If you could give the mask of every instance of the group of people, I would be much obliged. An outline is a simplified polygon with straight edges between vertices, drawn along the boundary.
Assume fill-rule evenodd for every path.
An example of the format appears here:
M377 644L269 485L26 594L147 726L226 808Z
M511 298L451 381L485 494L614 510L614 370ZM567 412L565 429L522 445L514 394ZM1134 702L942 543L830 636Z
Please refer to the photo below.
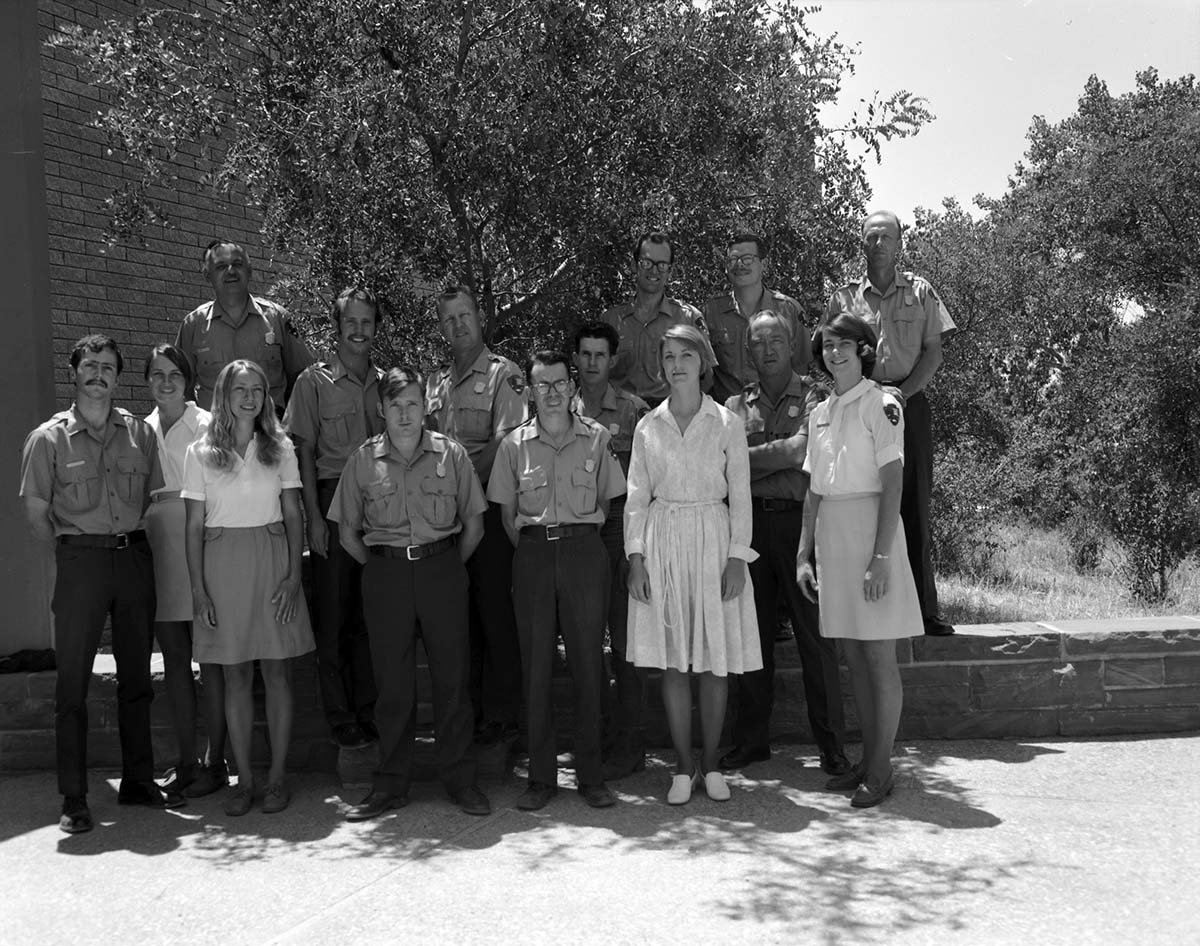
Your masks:
M348 287L332 305L337 344L329 359L315 362L279 306L250 294L251 262L238 244L214 241L203 260L215 298L186 316L174 343L154 346L144 369L155 408L143 422L112 403L123 360L115 342L101 334L82 338L71 355L75 403L29 434L23 456L21 492L34 533L56 540L57 745L63 831L90 830L86 777L87 684L106 616L111 615L123 762L118 802L169 808L228 787L227 747L239 774L223 805L230 816L287 808L286 757L292 718L290 658L315 650L322 703L332 739L344 749L379 743L371 791L346 817L366 821L408 802L417 718L415 640L422 638L430 669L438 772L453 803L470 815L492 810L475 777L477 748L512 742L524 707L529 779L516 807L538 811L559 789L552 680L560 635L574 691L574 763L579 796L594 808L616 803L607 783L644 768L646 671L657 668L676 764L666 801L684 805L700 786L715 801L731 797L723 774L769 758L777 626L786 614L799 648L809 721L831 789L851 792L854 807L878 805L892 789L891 753L902 701L895 638L953 632L938 616L927 542L932 453L924 393L954 325L928 282L896 267L902 231L895 214L874 213L862 225L866 274L834 292L814 333L796 301L763 285L766 240L735 233L724 254L730 289L698 310L667 296L675 247L665 233L645 232L633 243L634 298L575 331L573 352L534 351L523 368L486 348L479 305L469 285L452 285L436 296L436 314L451 358L427 377L410 365L383 370L370 355L385 312L369 289ZM162 783L154 781L149 729L151 634L158 639L181 753ZM254 663L262 671L272 763L262 785L251 772ZM836 640L841 639L864 737L861 761L847 760ZM720 754L730 675L738 676L732 749ZM198 747L192 659L200 664L207 746ZM305 542L312 557L313 618L299 584ZM692 753L692 677L697 678L701 754Z

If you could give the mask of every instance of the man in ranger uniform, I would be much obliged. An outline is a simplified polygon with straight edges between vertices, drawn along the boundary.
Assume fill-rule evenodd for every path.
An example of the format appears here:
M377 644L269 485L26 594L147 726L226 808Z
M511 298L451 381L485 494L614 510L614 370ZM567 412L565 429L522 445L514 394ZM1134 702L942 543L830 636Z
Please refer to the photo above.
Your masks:
M361 589L362 568L339 543L337 526L329 518L330 505L348 456L369 438L383 431L384 423L380 408L379 381L384 375L369 356L382 315L377 298L367 289L350 287L338 294L331 315L337 329L337 349L331 358L308 367L296 381L284 418L298 455L314 581L316 655L322 704L333 741L341 748L354 749L367 745L375 738L374 705L376 695L369 642L362 614Z
M659 344L669 326L681 323L703 326L698 309L666 295L674 260L674 247L667 234L651 230L637 238L633 251L633 270L635 293L633 300L613 307L604 313L601 320L615 328L619 339L610 370L610 380L614 386L637 396L653 408L668 395L669 386L663 377L659 357Z
M436 298L440 330L450 349L452 358L429 376L426 396L427 425L464 445L485 492L500 441L525 419L524 381L520 368L509 360L486 349L475 292L468 285L450 285ZM484 536L467 565L470 578L472 666L472 687L478 743L490 746L517 736L521 699L521 662L511 595L513 550L505 535L498 505L491 503L484 519Z
M252 268L245 250L238 244L225 240L216 240L207 247L203 259L203 272L213 288L214 300L203 304L184 317L175 344L191 359L197 380L196 401L201 408L211 410L214 384L221 370L236 358L255 361L266 373L277 412L282 414L288 387L313 360L312 354L296 335L284 308L266 299L252 296L249 290Z
M942 361L942 345L957 329L936 292L924 278L898 268L897 261L903 245L899 218L890 211L876 211L864 221L861 234L867 273L839 288L828 301L822 325L843 312L852 312L864 318L878 334L877 357L871 380L898 390L904 401L904 454L901 517L905 530L908 553L927 635L942 636L953 634L954 628L940 616L931 556L929 513L933 471L931 413L924 389L934 377Z
M795 564L809 479L802 469L807 446L809 414L822 395L792 368L790 353L794 345L789 321L773 311L765 310L751 316L745 344L759 380L749 383L741 394L729 399L725 405L743 420L749 446L753 519L752 547L760 557L749 565L758 619L764 669L739 676L736 720L733 730L735 747L720 760L721 768L736 769L770 758L770 722L774 700L775 640L771 632L780 599L790 616L800 657L808 718L824 771L835 776L850 770L843 752L844 723L836 642L820 635L818 608L804 597L797 582Z

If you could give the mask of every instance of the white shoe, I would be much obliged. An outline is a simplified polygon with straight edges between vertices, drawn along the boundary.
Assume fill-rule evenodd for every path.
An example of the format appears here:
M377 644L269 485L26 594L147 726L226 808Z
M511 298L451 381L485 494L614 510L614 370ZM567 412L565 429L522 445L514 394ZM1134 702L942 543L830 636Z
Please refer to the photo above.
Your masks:
M684 805L690 800L694 787L700 779L699 769L695 769L691 775L678 774L674 776L666 798L670 805Z
M711 800L716 801L728 801L731 797L731 792L721 772L715 770L705 774L704 779L706 793Z

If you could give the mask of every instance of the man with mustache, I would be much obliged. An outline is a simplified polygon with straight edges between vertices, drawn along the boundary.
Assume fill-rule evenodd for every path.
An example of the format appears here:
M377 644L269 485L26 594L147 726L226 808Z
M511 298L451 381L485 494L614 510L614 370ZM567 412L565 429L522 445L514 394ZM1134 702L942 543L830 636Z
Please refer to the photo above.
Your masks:
M331 502L348 457L369 438L382 432L384 424L380 408L379 383L384 374L371 360L371 348L381 320L380 304L371 290L352 286L339 293L330 315L337 329L337 348L331 359L308 366L296 381L283 419L298 452L315 594L315 629L318 676L322 702L333 741L341 748L357 749L375 740L374 708L376 693L367 630L363 618L360 588L363 568L342 547L337 526L328 517Z

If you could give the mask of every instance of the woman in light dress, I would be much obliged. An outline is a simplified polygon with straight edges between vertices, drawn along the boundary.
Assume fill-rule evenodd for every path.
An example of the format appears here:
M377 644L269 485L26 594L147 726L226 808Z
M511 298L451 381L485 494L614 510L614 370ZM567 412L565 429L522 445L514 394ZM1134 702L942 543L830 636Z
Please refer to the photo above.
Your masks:
M286 809L290 798L284 779L293 712L289 659L315 649L308 613L300 585L303 526L299 496L301 482L294 448L277 419L265 373L254 361L236 360L224 368L215 382L212 421L205 437L188 447L182 492L187 508L186 545L196 625L194 647L198 660L223 664L226 690L225 708L230 740L238 770L238 785L224 806L228 815L245 815L253 805L255 784L251 768L251 742L254 712L252 689L254 661L259 660L265 688L266 712L272 755L263 801L263 812L272 813Z
M685 804L701 779L710 798L723 802L731 796L718 765L720 737L726 709L728 675L762 669L762 660L752 592L745 564L757 557L750 547L752 526L748 448L742 421L702 392L702 381L716 363L708 340L691 325L672 325L660 342L659 357L670 391L668 398L638 423L633 440L624 523L630 594L628 645L633 664L663 670L663 701L678 762L666 800L672 804ZM699 678L699 706L703 748L699 767L692 756L692 675Z
M814 408L809 421L808 453L804 468L811 478L797 560L797 577L804 595L820 602L821 636L841 639L863 734L863 759L846 774L829 779L828 789L855 792L850 803L857 808L877 806L892 790L894 779L891 757L902 707L902 690L895 639L922 635L923 625L899 514L903 472L904 420L900 402L870 381L877 341L874 331L861 317L846 312L818 330L813 343L814 362L833 377L834 395ZM810 563L815 544L816 570Z

